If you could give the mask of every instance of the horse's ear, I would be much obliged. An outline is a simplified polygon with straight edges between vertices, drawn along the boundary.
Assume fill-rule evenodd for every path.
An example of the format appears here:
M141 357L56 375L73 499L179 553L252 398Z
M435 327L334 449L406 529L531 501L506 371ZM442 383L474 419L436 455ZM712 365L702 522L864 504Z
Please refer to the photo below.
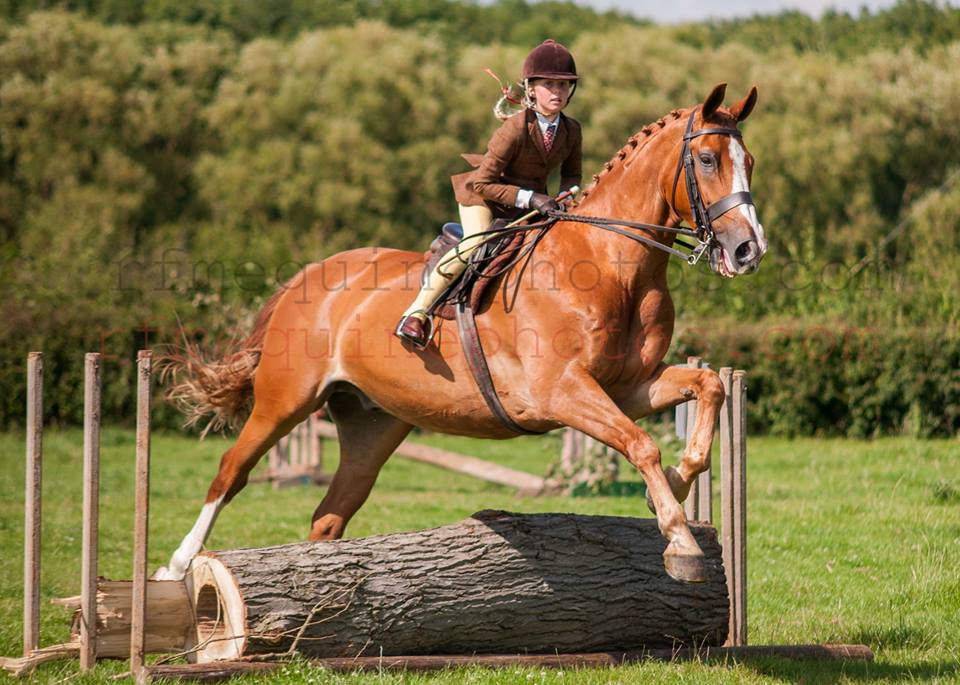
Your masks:
M757 101L758 94L757 87L753 86L750 91L749 94L730 108L731 115L739 122L745 120L751 113Z
M704 102L702 108L702 117L705 119L710 117L722 103L725 95L726 83L718 83L713 89Z

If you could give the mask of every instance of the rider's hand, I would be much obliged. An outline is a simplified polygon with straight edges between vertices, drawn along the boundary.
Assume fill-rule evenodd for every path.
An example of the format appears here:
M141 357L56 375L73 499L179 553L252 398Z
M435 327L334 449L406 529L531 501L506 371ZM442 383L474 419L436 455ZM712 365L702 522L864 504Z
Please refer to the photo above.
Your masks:
M529 206L543 216L548 216L550 211L559 211L560 207L556 200L547 195L538 193L533 193L529 201Z

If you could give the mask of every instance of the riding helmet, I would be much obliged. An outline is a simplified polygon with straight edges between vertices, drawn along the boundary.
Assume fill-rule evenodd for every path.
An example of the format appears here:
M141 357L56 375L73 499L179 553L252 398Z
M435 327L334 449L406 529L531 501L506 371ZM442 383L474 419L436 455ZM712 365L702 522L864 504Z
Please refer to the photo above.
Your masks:
M578 79L575 61L569 50L561 44L549 38L539 45L530 52L523 63L521 78L525 80L538 78L574 81Z

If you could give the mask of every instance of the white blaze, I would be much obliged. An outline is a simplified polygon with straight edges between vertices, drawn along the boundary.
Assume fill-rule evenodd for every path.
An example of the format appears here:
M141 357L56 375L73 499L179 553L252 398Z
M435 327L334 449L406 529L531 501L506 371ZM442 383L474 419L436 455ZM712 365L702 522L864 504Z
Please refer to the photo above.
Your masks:
M745 150L737 137L729 136L729 152L733 165L733 181L731 193L741 192L750 190L745 163ZM759 247L761 254L767 250L767 242L762 225L759 223L755 207L751 205L740 205L738 209L753 229L757 237Z

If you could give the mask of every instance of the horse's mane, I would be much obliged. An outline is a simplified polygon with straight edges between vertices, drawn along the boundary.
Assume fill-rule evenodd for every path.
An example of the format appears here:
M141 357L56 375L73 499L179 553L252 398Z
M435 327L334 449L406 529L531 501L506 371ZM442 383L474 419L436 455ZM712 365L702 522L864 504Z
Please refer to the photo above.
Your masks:
M610 172L624 163L627 158L636 154L669 123L689 114L690 108L683 108L673 110L657 120L643 127L636 133L629 137L624 145L617 151L613 157L604 164L602 170L598 173L593 175L591 185L584 189L578 199L572 206L576 206L592 192Z

